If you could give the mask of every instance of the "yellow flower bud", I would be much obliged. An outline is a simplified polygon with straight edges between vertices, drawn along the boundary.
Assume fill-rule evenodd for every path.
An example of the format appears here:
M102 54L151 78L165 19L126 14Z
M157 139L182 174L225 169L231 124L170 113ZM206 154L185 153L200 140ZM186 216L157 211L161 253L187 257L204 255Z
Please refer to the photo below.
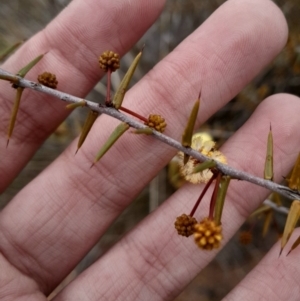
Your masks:
M197 245L202 249L207 250L211 250L215 248L219 248L221 240L222 240L222 228L219 224L218 227L215 222L212 220L207 219L209 218L205 218L204 220L199 223L194 225L194 238Z

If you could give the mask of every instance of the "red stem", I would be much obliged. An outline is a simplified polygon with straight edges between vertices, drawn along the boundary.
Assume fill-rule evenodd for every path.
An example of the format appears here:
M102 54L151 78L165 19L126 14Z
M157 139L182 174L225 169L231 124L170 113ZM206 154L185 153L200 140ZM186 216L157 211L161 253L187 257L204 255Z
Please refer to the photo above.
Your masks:
M248 232L253 232L253 230L256 224L256 221L254 221L250 226L248 230Z
M190 214L190 215L192 218L194 214L200 203L206 192L216 177L216 173L215 175L214 173L208 182L205 186L199 197L192 210Z
M133 116L138 118L146 123L148 123L148 119L130 110L126 108L121 106L119 109Z
M112 72L110 68L108 68L107 77L107 88L106 97L105 104L106 106L110 106L111 104L110 94L111 90L111 74Z
M213 193L211 198L210 207L209 216L209 220L213 220L214 212L217 196L222 175L220 172L217 175L217 177Z

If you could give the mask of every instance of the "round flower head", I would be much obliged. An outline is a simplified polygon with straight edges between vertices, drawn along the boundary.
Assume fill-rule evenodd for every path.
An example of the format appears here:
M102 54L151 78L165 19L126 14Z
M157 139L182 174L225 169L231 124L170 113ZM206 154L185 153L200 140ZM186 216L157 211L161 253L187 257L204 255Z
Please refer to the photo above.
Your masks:
M188 237L194 233L194 226L197 222L197 220L195 218L185 214L180 215L182 216L177 217L175 223L174 223L176 231L177 229L178 234L183 236Z
M239 238L239 242L244 245L247 245L251 243L252 241L252 233L248 231L243 231L242 233L241 231Z
M39 75L38 76L38 82L45 86L50 87L48 88L56 89L58 82L56 78L56 75L48 72L45 72Z
M162 133L163 133L165 129L167 124L166 124L165 120L162 116L153 114L150 114L146 123L145 121L145 125L150 126L148 127L153 128L158 131Z
M202 249L207 250L211 250L215 248L219 248L220 247L220 243L223 237L222 234L222 229L221 225L216 225L216 223L212 220L207 219L209 218L205 218L204 220L199 223L194 225L194 238L197 245Z
M118 54L112 51L104 51L99 58L99 65L101 69L105 72L109 71L107 70L109 69L113 72L118 69L120 68L120 59Z
M179 152L178 154L180 158L179 164L180 166L180 172L183 177L188 181L194 184L203 183L207 183L212 176L212 172L209 169L196 173L193 172L196 165L201 163L196 158L190 157L188 161L184 166L183 160L183 156L184 158L183 152ZM227 163L226 157L219 151L214 149L215 143L214 141L210 140L202 134L198 133L193 135L191 147L192 149L196 150L204 155L222 163Z

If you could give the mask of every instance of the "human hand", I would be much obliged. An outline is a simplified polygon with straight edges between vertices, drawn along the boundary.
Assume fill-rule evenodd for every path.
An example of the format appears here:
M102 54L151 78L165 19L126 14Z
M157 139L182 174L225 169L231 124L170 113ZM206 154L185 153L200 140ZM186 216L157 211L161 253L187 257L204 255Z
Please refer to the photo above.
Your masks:
M0 300L45 300L47 296L74 267L103 234L112 222L176 152L150 137L128 135L117 143L94 168L89 169L96 149L103 144L118 122L107 116L101 116L96 122L79 154L74 156L76 141L41 174L23 189L0 214ZM227 2L125 95L125 104L141 113L156 112L162 114L168 121L167 134L179 140L196 95L202 88L202 101L198 125L202 123L238 93L284 46L287 36L287 26L281 13L270 0L233 0ZM213 258L217 253L199 250L192 240L179 237L173 226L176 216L189 211L199 194L199 186L185 185L127 235L108 252L55 297L54 301L71 300L166 300L174 298ZM26 43L2 68L15 73L35 56L48 51L47 55L30 73L29 78L51 68L55 68L61 90L77 96L85 96L101 75L96 60L98 55L109 48L123 55L151 24L163 8L163 1L89 1L75 1L43 31ZM271 121L275 142L275 173L277 181L289 171L297 156L300 138L297 134L300 103L297 97L282 94L270 97L261 104L247 123L226 143L222 149L230 165L260 176L264 160L268 127ZM25 165L44 140L66 116L65 103L31 91L25 91L26 105L20 108L17 125L8 149L0 158L1 192L5 189ZM296 250L287 258L278 258L279 247L275 246L241 284L228 296L226 300L297 300L298 287L295 283L300 271ZM229 240L245 219L264 199L268 192L251 184L233 181L229 187L222 220L224 235L223 245ZM6 141L5 135L14 92L7 88L7 83L1 82L1 150L5 149ZM201 207L208 213L208 199Z

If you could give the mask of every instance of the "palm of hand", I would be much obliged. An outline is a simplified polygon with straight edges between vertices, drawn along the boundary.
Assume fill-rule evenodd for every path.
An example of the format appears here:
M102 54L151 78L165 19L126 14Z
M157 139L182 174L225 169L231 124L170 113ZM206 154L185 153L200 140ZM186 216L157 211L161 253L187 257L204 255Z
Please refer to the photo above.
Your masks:
M101 236L112 222L137 194L170 159L175 152L157 141L149 142L148 137L130 136L116 145L99 165L89 171L95 148L104 143L117 121L102 115L97 121L80 155L74 158L74 143L39 176L22 190L0 214L0 300L43 300L56 287ZM239 92L283 47L287 36L286 24L279 10L269 1L233 1L226 3L126 94L126 104L140 112L155 111L158 105L167 118L171 136L179 139L189 111L183 103L194 100L201 83L203 95L200 124ZM172 225L176 216L189 210L199 192L199 187L185 185L64 290L54 300L168 300L176 296L193 277L214 257L215 253L199 251L193 243L181 243ZM51 66L61 65L56 75L64 91L79 96L84 96L99 78L99 70L94 61L98 54L107 49L113 49L123 55L158 16L164 1L144 1L118 2L115 6L105 1L87 0L74 2L48 27L25 44L2 68L16 71L36 55L48 51L47 57L35 69L37 74ZM265 139L270 121L276 131L276 147L275 151L277 180L289 170L296 157L300 140L297 136L299 99L289 95L276 95L264 101L251 118L226 144L222 150L233 165L258 175L265 155ZM21 126L17 127L4 160L0 160L1 192L7 187L45 139L66 116L65 104L49 97L42 101L37 93L28 93L26 99L27 105L19 114ZM300 268L295 254L288 259L277 260L278 250L273 249L256 269L228 296L227 300L295 300L298 289L291 279L298 279ZM223 220L225 227L225 240L229 239L246 217L266 196L267 192L247 183L233 183L229 190ZM1 82L1 127L6 129L13 93ZM6 140L3 129L1 143L3 150Z

